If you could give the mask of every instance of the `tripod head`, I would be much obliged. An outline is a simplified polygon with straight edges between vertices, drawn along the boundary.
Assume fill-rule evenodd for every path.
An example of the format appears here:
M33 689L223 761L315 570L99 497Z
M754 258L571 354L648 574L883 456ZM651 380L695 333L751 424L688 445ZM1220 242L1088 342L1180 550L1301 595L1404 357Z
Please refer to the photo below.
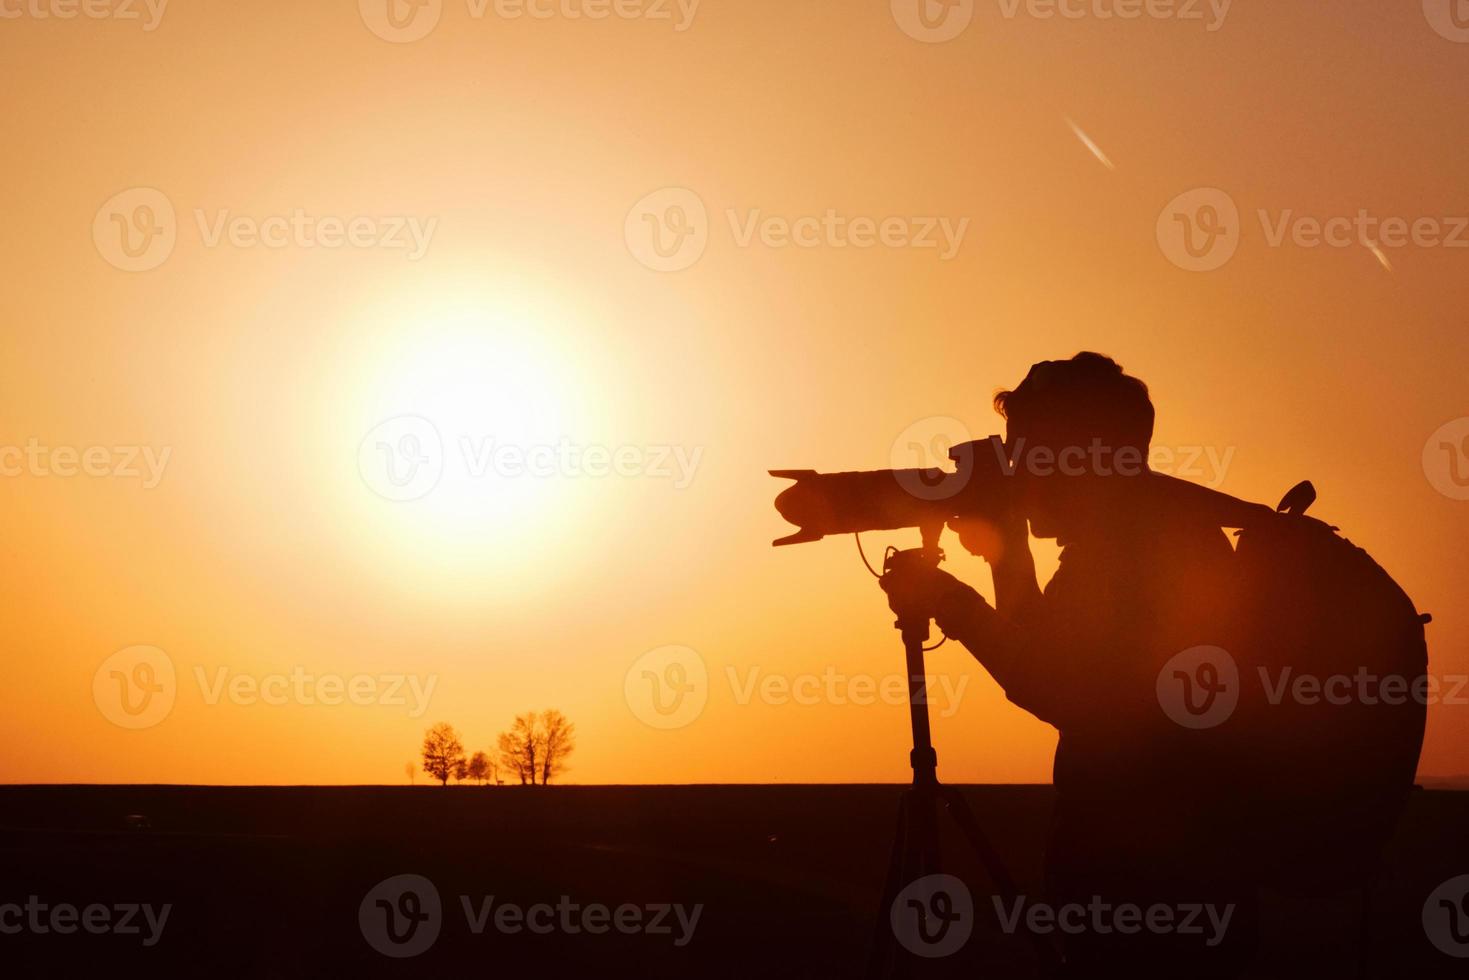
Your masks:
M902 550L890 547L884 556L883 569L884 584L892 580L889 576L903 577L911 581L916 577L911 572L937 568L946 556L937 543L943 527L941 523L937 525L926 525L921 528L922 547ZM920 645L927 642L930 634L927 597L884 588L899 618L894 624L902 633L905 643L915 639Z

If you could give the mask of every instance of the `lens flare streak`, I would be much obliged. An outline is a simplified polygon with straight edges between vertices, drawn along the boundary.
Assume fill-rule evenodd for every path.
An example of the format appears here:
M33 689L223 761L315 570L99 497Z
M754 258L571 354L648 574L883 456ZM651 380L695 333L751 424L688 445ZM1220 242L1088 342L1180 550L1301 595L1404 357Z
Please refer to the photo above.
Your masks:
M1076 136L1095 158L1109 170L1113 171L1117 169L1115 165L1107 155L1086 132L1082 130L1076 122L1068 117L1066 122Z

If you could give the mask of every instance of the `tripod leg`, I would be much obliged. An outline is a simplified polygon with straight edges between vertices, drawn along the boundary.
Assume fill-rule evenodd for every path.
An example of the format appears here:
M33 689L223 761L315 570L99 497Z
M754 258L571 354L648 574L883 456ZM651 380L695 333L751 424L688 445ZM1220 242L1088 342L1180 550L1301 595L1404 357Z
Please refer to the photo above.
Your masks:
M908 865L905 869L908 875L905 885L918 878L938 873L940 869L940 858L937 817L938 801L931 786L921 785L908 790L911 847Z
M909 791L905 790L900 799L889 865L874 925L867 974L870 980L895 975L897 950L896 939L891 929L890 916L891 906L904 885L904 869L909 849L909 826L908 797Z
M875 921L872 950L868 970L869 978L907 976L911 963L910 954L900 946L894 933L892 920L893 906L899 894L916 880L939 872L940 858L937 831L937 809L936 784L914 785L903 792L900 802L897 829L882 897Z
M962 794L953 787L940 786L939 793L955 823L972 848L994 884L996 892L1002 900L1011 904L1022 897L1018 887L1010 875L998 853L978 823ZM1059 975L1061 958L1056 948L1047 938L1032 933L1032 944L1039 960L1043 976L1052 977Z
M962 794L952 787L943 786L939 792L954 821L978 857L1002 898L1010 900L1020 897L1019 890L992 844L981 828Z

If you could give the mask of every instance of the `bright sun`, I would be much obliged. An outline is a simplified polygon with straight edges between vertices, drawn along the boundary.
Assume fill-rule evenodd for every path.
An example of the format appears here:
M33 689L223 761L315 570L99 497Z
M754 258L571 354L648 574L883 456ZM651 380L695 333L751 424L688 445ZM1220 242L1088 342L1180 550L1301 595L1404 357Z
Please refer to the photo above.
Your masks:
M369 370L357 464L370 527L394 541L395 561L405 550L436 566L457 571L484 571L527 552L566 530L572 487L563 460L579 429L586 392L573 359L557 346L550 325L536 318L469 308L421 317L392 331L389 343Z

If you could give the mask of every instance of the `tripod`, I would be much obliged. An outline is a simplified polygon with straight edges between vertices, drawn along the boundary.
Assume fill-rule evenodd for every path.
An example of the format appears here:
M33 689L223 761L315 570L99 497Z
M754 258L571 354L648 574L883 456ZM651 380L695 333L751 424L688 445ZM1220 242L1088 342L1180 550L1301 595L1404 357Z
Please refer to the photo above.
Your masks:
M894 626L901 632L905 650L913 747L910 756L914 782L901 795L896 831L874 933L868 976L872 978L921 975L939 966L944 946L950 926L965 930L955 938L961 947L973 925L974 909L961 909L955 915L952 895L947 894L941 881L932 885L918 884L921 893L907 901L903 909L893 909L898 898L918 882L930 882L941 872L937 823L940 811L947 813L982 864L1000 898L1010 904L1020 897L1020 892L960 792L939 783L936 773L937 755L932 745L925 679L925 646L930 636L930 621L926 612L902 610ZM884 575L910 566L935 568L944 556L937 546L938 530L923 529L924 547L889 553L884 562ZM1050 944L1036 937L1043 975L1053 975L1058 958ZM916 919L901 943L897 936L897 923L903 915ZM937 928L930 928L929 915L937 918Z

